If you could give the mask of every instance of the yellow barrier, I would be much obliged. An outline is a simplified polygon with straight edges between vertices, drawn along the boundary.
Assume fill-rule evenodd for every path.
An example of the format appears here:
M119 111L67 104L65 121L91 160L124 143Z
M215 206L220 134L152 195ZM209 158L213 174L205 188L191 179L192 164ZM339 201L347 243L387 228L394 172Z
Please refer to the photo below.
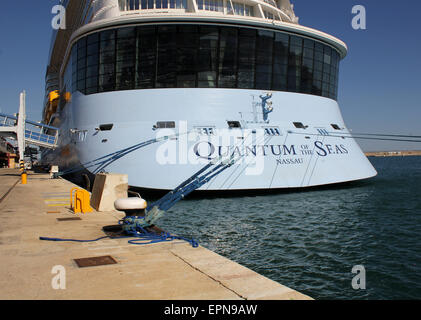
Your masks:
M75 214L78 213L88 213L93 211L93 210L90 205L90 196L89 192L83 189L76 188L72 188L70 194L70 198L71 208L74 212Z
M26 171L23 171L21 175L21 181L23 185L26 185L27 183L27 175Z

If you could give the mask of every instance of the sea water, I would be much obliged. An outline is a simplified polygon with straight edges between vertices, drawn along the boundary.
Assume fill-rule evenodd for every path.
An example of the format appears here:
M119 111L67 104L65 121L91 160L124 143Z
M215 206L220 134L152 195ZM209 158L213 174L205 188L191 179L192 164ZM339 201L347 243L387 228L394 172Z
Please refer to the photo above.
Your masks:
M181 201L159 221L159 226L170 232L196 238L201 245L249 268L277 282L317 299L421 299L421 157L390 157L386 158L369 158L379 173L377 177L346 186L301 192L270 194L264 196L198 199L188 199ZM353 278L360 285L360 289L353 287ZM351 272L355 266L360 266L358 271Z

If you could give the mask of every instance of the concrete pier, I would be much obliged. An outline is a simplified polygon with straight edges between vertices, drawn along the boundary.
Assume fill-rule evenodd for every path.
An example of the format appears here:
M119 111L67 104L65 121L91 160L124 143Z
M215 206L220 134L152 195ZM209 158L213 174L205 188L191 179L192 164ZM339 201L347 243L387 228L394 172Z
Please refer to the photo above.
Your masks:
M368 157L398 157L417 156L421 156L421 151L419 150L415 150L413 151L394 151L374 152L367 152L364 154Z
M312 299L307 296L273 281L202 247L194 248L184 241L177 241L139 246L128 243L128 239L108 239L87 243L40 241L39 236L78 239L93 239L103 236L102 226L116 224L125 214L117 211L88 213L75 215L70 209L70 191L75 185L63 179L50 180L48 174L29 173L27 186L21 184L18 170L0 169L0 300L26 299L44 299L79 300L89 299L184 300L243 300ZM75 260L84 258L110 256L117 263L107 265L84 267L79 267ZM57 287L58 283L65 284L65 289ZM75 217L81 220L67 219Z

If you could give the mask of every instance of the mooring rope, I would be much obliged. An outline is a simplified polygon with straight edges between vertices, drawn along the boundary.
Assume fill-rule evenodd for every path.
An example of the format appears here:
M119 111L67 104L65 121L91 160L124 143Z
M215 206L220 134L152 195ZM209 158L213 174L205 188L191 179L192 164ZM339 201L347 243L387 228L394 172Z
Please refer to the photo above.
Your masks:
M129 232L130 235L126 236L113 237L111 236L105 236L90 240L70 239L63 238L43 237L39 237L39 240L45 241L62 242L74 242L83 243L94 242L99 241L105 239L121 239L136 238L128 241L129 244L138 245L144 245L156 243L166 242L170 242L176 240L181 240L190 243L193 248L197 248L200 244L193 238L189 239L184 237L178 236L173 235L167 232L163 232L159 234L153 233L146 230L142 228L139 232Z
M123 149L113 152L90 161L84 163L73 167L58 173L56 173L56 176L61 176L82 171L85 169L97 166L93 173L98 173L112 163L128 154L133 152L142 148L158 142L167 141L172 138L178 137L184 135L188 134L192 131L188 131L188 132L176 134L148 140L139 143Z

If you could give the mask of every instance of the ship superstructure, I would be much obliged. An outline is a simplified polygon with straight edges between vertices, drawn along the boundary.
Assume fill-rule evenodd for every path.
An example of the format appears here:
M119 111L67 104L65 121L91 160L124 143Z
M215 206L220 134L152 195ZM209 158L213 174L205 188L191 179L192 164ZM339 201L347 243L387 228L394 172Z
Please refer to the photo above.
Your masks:
M291 3L287 0L208 1L204 0L113 0L73 1L66 1L66 29L56 31L53 38L47 75L46 107L44 111L44 122L60 129L59 148L44 154L44 161L67 169L158 136L172 137L163 143L149 146L118 159L102 170L128 174L130 186L156 190L169 190L196 172L206 163L220 157L243 157L243 160L200 189L214 191L229 190L297 188L353 181L373 177L376 173L345 125L337 102L338 90L339 62L346 56L347 48L343 42L325 33L299 25ZM78 175L90 179L96 173L95 169L88 169Z

